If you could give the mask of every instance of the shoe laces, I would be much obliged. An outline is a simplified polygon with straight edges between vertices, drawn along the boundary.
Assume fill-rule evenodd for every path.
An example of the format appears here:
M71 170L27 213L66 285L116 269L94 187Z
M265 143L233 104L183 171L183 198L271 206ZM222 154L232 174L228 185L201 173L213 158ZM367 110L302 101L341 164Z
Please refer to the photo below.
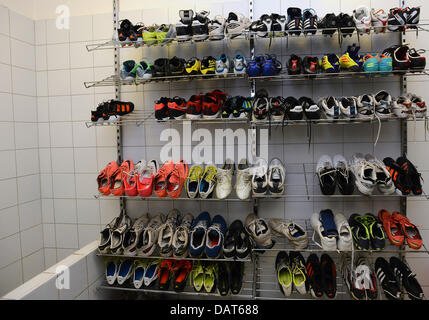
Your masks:
M167 174L170 169L167 167L170 167L166 165L171 163L170 162L166 162L159 170L157 174L157 175L164 176L162 175L167 175Z
M229 172L225 170L219 170L217 173L217 183L219 184L228 183L230 180L229 176Z
M204 179L205 181L210 182L216 183L216 179L215 178L217 174L216 172L217 170L213 167L207 167L205 170L204 175L203 173Z
M253 227L254 227L255 231L255 235L257 236L261 234L265 231L267 230L264 220L259 218L252 221L249 225L249 229Z

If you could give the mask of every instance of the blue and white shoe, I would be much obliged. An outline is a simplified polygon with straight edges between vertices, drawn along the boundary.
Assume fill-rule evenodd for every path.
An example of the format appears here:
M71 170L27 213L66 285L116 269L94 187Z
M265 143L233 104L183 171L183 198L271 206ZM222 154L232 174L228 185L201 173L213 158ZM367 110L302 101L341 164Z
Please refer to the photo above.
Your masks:
M119 269L117 279L117 281L119 285L123 285L131 276L133 272L133 263L131 259L124 259L125 260L122 260L120 266L119 264Z
M137 75L139 79L148 80L152 78L152 74L151 65L145 62L146 61L141 61L140 64L140 68L137 69Z
M239 54L237 54L234 59L234 73L237 74L245 74L246 72L247 63L246 58Z
M222 216L217 215L212 219L212 223L207 232L206 242L206 246L205 251L208 258L218 258L222 252L223 244L225 235L227 228L226 222Z
M107 259L105 263L105 276L107 281L109 285L113 285L115 282L118 276L119 269L119 265L120 261L118 259L112 258L114 259Z
M123 80L131 81L136 79L138 71L139 71L139 75L142 70L141 66L138 64L133 60L128 60L124 62L123 61L123 65L120 71L120 78Z
M227 55L223 54L216 60L215 71L217 75L226 75L230 72L231 68L231 63L230 59Z
M276 75L281 72L282 67L281 63L277 60L275 56L271 55L267 55L262 66L262 76L272 76Z
M156 281L158 278L158 273L159 275L158 269L159 271L159 266L160 262L158 260L154 260L150 262L145 270L144 277L143 275L143 280L145 287L149 287L153 285Z
M210 216L208 212L202 212L194 221L192 225L192 230L190 234L190 257L200 257L205 247L206 243L206 237L207 231L211 222Z
M147 265L148 265L147 262L146 262L142 260L136 260L135 259L134 264L133 283L135 288L138 289L140 289L143 285L144 279L144 275L146 271Z
M263 56L257 56L254 60L250 60L248 61L246 71L249 77L257 77L262 75L262 67L265 61L265 57Z

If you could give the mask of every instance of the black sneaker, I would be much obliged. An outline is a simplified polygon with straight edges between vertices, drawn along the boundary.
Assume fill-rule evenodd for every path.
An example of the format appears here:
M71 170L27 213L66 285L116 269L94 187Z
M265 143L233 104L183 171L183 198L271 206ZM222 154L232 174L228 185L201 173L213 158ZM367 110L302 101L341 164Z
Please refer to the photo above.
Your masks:
M306 264L306 269L308 277L309 288L311 295L315 298L321 298L323 295L323 288L322 273L320 264L319 259L317 255L313 253L308 258Z
M186 41L190 40L192 37L192 26L194 13L193 10L180 10L179 12L180 20L176 25L176 33L177 33L176 37L178 42Z
M164 77L168 75L169 65L169 59L165 58L160 58L155 60L153 65L151 66L152 74L154 78L159 77Z
M322 279L323 289L324 293L326 294L328 298L334 299L336 296L337 287L336 278L336 267L331 257L327 254L323 254L321 257L320 263Z
M321 113L322 115L320 108L311 98L307 97L301 97L298 102L302 105L304 113L307 119L312 120L317 120L321 118Z
M408 28L417 29L417 26L415 25L419 24L420 20L420 7L413 7L411 8L407 8L406 11L406 23Z
M390 257L390 267L392 268L395 275L399 283L401 283L407 292L408 296L411 300L423 300L424 296L423 291L419 283L416 278L416 275L412 273L408 265L396 257Z
M171 120L172 119L182 119L185 117L187 109L187 105L186 100L180 97L176 96L168 101L168 114Z
M239 220L235 220L229 227L225 235L225 238L223 246L223 253L225 258L231 258L235 257L236 253L236 236L238 232L242 225L242 222Z
M396 188L402 195L406 195L410 194L411 190L411 183L409 175L407 174L405 170L401 168L397 162L388 156L387 158L383 159L383 162L386 166L386 168L391 176Z
M164 121L169 119L168 108L168 104L170 100L169 98L165 97L161 97L159 100L155 101L155 118L159 121Z
M417 50L413 48L408 51L407 55L410 62L410 69L413 70L424 70L426 66L426 58L422 55L420 54L425 52L425 50Z
M318 25L317 23L318 19L317 14L314 9L305 9L303 12L303 17L302 15L304 33L305 35L310 34L314 35L317 31Z
M385 240L386 236L382 224L377 217L370 213L366 213L364 216L364 222L369 232L370 236L371 249L379 251L385 249Z
M262 89L257 91L256 93L253 105L252 117L253 121L266 120L268 120L267 119L269 115L269 105L268 92L264 89Z
M173 58L169 60L169 70L168 75L171 76L176 76L185 74L185 67L186 61L183 59L182 59L175 56Z
M134 30L134 26L132 24L128 19L120 20L120 24L118 30L118 37L119 41L128 41L126 40L133 41L137 41L137 37Z
M193 39L196 41L202 41L206 40L209 36L209 29L208 25L210 21L208 17L209 13L208 11L201 11L197 13L196 13L194 18L192 22L192 29Z
M287 70L289 75L297 75L302 73L302 59L298 56L294 54L292 54L288 62Z
M200 70L203 75L213 74L213 75L215 74L215 70L216 60L213 56L205 56L201 61L201 66Z
M286 114L288 119L291 120L302 120L303 118L304 113L303 112L303 108L300 102L296 98L292 97L287 97L284 101Z
M337 183L336 174L336 170L333 165L332 160L329 156L323 155L318 161L316 170L318 177L320 188L323 195L333 195L335 192Z
M288 275L285 277L292 277L292 271L291 269L289 256L286 251L279 251L276 257L275 266L275 267L277 282L278 282L281 293L285 296L290 296L291 291L292 289L292 285L289 286L285 288L280 279L278 278L283 278L282 275ZM287 291L289 292L285 292L285 289L289 290Z
M198 58L197 57L193 57L189 59L188 59L185 64L185 71L187 75L196 75L200 74L200 62Z
M400 286L388 262L383 257L378 257L375 262L375 272L381 286L384 291L386 297L390 300L400 300L401 296Z
M242 284L244 275L244 263L242 262L232 262L230 265L230 287L232 294L237 295L239 294L242 288Z
M392 57L392 66L393 70L405 71L409 69L410 67L410 61L408 57L408 55L409 47L405 45L395 45L388 48L383 51L383 55L390 57Z
M391 31L403 31L405 30L405 26L407 23L407 17L406 10L402 8L393 8L389 11L388 20L388 29Z
M421 195L422 193L421 175L417 170L415 166L407 158L403 157L399 157L396 162L401 168L408 176L410 185L410 188L414 195Z
M303 28L302 11L300 8L293 7L289 7L287 11L288 18L287 23L287 29L289 34L299 36L301 33Z
M233 104L236 98L237 97L229 97L225 102L223 106L222 105L221 117L225 119L232 118L233 114Z
M339 158L334 158L336 173L336 178L338 185L339 190L342 195L352 195L354 191L355 187L354 181L353 177L354 177L348 165L346 160L342 156L340 157L336 156Z
M250 255L252 248L252 246L250 238L243 225L242 225L235 237L236 257L239 259L245 259Z
M337 18L335 14L333 13L328 13L324 18L318 22L318 28L322 30L322 34L325 35L331 36L336 33L338 27Z
M261 16L259 20L253 22L249 28L250 31L254 33L260 37L267 37L269 34L271 30L273 21L272 22L272 18L269 15L265 14Z
M271 27L272 35L275 37L281 37L286 35L286 31L287 27L286 28L287 21L286 16L272 13L271 17L272 23Z
M229 276L227 264L223 262L218 263L218 265L217 286L220 296L224 296L228 295L229 289Z
M277 121L283 121L285 116L285 101L283 97L279 96L278 97L274 97L270 98L269 103L269 110L271 117L272 120Z
M358 250L368 250L370 246L370 236L369 231L364 223L364 219L361 215L357 214L352 214L354 215L351 215L348 221L352 234L355 246Z
M303 71L304 74L317 74L319 70L319 60L317 57L307 56L306 56L303 61L302 63Z
M236 96L234 102L232 106L232 114L233 118L244 118L248 117L248 114L244 107L244 104L245 98L241 96Z
M340 30L343 36L343 37L352 36L355 30L355 24L353 19L350 15L342 13L341 12L337 18L337 23Z

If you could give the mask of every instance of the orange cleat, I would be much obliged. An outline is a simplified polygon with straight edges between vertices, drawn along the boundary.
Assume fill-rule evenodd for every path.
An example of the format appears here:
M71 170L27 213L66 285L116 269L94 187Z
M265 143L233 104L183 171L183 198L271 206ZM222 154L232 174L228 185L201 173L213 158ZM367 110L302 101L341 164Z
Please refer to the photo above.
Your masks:
M138 195L137 183L139 172L142 171L145 164L144 160L139 162L134 166L134 170L130 171L125 177L123 181L124 184L125 194L130 197L134 197Z
M108 196L111 192L110 188L111 182L110 184L112 174L118 169L118 165L116 161L112 161L101 171L97 178L98 188L99 192L104 196Z
M417 250L421 248L423 243L419 230L415 225L410 222L410 220L403 215L397 212L393 212L392 215L392 219L396 221L400 226L403 235L405 236L408 246L413 249Z
M161 167L157 173L154 178L154 192L157 196L162 198L167 196L167 179L170 174L174 169L175 167L174 163L171 159L167 161L166 161L162 167Z
M175 166L174 170L173 170L167 178L167 191L168 195L172 198L178 198L181 194L183 187L189 171L188 165L182 158Z
M130 172L134 170L134 165L131 159L126 159L121 165L112 175L110 181L110 189L112 194L116 196L121 196L125 193L124 181L128 174Z
M379 211L378 216L379 220L383 223L383 226L389 239L392 244L398 246L402 246L404 242L405 237L401 230L401 226L400 225L387 210L383 209Z

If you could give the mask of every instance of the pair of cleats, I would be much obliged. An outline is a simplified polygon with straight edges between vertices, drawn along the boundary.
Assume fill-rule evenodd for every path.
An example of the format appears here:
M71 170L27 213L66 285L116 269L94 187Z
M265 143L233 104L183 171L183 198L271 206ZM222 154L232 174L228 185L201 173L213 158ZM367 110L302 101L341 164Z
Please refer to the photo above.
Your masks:
M212 56L207 56L202 59L196 58L198 57L193 57L187 60L185 66L185 73L188 75L214 75L216 72L216 59Z
M329 255L325 253L320 258L314 253L310 254L306 262L306 268L309 287L309 291L314 298L322 298L325 294L329 299L333 299L337 296L336 268L335 263Z
M117 196L123 196L125 192L125 188L124 181L128 174L134 170L134 165L131 159L127 159L122 162L123 163L119 166L117 162L115 161L110 162L99 174L97 178L98 190L101 195L106 196L112 195Z
M348 221L342 213L338 213L334 214L331 209L326 209L312 215L311 220L311 225L314 231L313 236L313 242L322 249L328 251L351 251L353 247L352 232ZM315 237L316 233L320 240L320 244L315 241Z
M344 156L340 155L335 155L333 159L328 155L323 155L319 158L316 169L320 187L322 194L327 195L331 195L335 194L336 189L337 185L339 190L341 194L345 195L349 195L353 194L355 189L354 178L352 171L347 161Z
M252 247L249 236L246 231L243 224L240 220L235 220L229 227L226 233L225 240L223 246L223 253L225 258L246 259L250 255Z
M236 75L241 75L246 74L247 62L246 58L242 55L238 53L235 55L233 59L223 53L216 59L215 66L215 75L227 75L233 73Z
M423 243L421 235L419 230L417 226L411 223L409 219L397 212L393 212L391 215L387 210L383 209L378 212L379 219L382 223L386 233L391 243L396 246L402 246L405 242L412 249L418 250L422 247Z
M399 195L404 195L404 196L412 194L419 196L423 193L422 188L421 179L421 174L417 170L417 169L411 161L405 157L399 157L396 161L390 157L386 157L383 161L386 167L392 178L394 184L396 188Z
M160 290L168 291L170 287L172 281L173 283L173 289L177 292L181 292L185 289L187 281L192 271L193 267L190 260L177 260L162 260L159 265L158 278L158 286Z
M250 237L253 241L255 249L263 251L266 249L271 249L275 245L276 241L272 239L272 232L270 227L268 223L264 219L257 216L253 213L250 213L246 218L244 226L246 231Z
M371 250L380 251L385 248L385 233L382 224L379 219L369 212L364 215L354 214L350 216L349 220L349 224L351 228L353 239L355 246L358 250Z
M102 119L106 121L110 119L110 117L115 117L115 120L119 116L123 116L128 114L134 111L134 104L131 102L125 102L114 100L110 100L101 103L98 105L95 111L91 111L91 121L96 122Z
M123 251L123 245L124 237L127 232L131 227L132 223L131 219L125 214L122 214L112 220L100 233L99 243L98 250L101 254L106 254L110 253L115 254L121 254Z
M352 16L348 15L350 14L340 13L338 16L333 13L327 13L325 17L318 22L318 28L322 30L322 34L326 36L333 36L338 30L344 38L348 36L351 37L356 29L355 27L355 23Z
M120 71L120 78L125 81L146 80L150 80L152 77L152 65L149 64L144 61L142 61L138 64L133 60L128 60L124 62L123 61L123 65Z
M155 195L161 198L169 197L172 198L179 198L182 192L183 186L189 171L188 165L186 161L182 159L175 163L170 159L165 162L161 167L156 174L154 178L154 191Z
M151 65L152 77L157 78L180 76L186 74L186 60L175 56L171 59L165 58L159 58L154 61L153 65Z
M247 97L241 96L234 96L232 97L228 97L225 102L223 106L221 112L222 110L221 117L224 119L234 119L247 118L249 113L252 109L252 99Z
M276 257L275 268L278 282L280 286L280 290L285 297L289 297L292 293L294 287L299 294L303 295L307 294L308 288L308 284L306 268L306 262L304 258L300 252L294 251L290 251L289 254L285 251L280 251Z
M124 191L126 195L130 197L134 197L139 196L143 198L146 198L151 196L153 192L153 185L154 177L158 170L159 166L158 162L154 159L146 163L146 160L142 160L135 164L131 166L130 171L127 172L123 180L124 186ZM133 162L129 159L130 163Z
M420 21L420 7L411 7L400 8L402 7L398 7L390 9L388 17L388 29L391 31L404 31L411 28L413 29L417 29L417 25Z
M286 186L285 185L286 173L285 166L279 158L274 158L270 161L269 166L265 159L259 158L252 169L253 173L252 180L252 187L253 195L259 197L266 195L269 192L271 196L275 197L280 196L284 194Z
M345 254L341 256L341 271L344 281L347 286L348 290L350 294L354 300L376 300L378 297L377 283L375 273L372 268L367 258L361 255L354 258L354 264L352 264L352 260L350 254Z
M360 35L366 34L370 34L372 28L376 33L383 33L386 31L388 22L388 14L382 9L370 9L366 6L360 6L353 11L353 19L357 30Z
M120 24L118 30L118 39L120 42L124 42L128 41L133 42L141 41L148 46L158 44L167 44L173 41L176 36L176 31L173 25L162 24L161 26L155 25L147 27L142 23L140 23L133 25L128 19L120 20Z
M194 199L199 197L203 199L213 198L213 193L216 187L217 183L217 168L213 165L207 165L205 168L201 165L194 165L190 170L188 175L186 179L185 187L187 195L190 199ZM230 194L228 193L226 197Z
M189 236L190 238L189 253L191 257L196 258L203 256L205 254L209 258L215 259L221 256L227 228L226 222L221 215L217 215L211 219L210 214L205 211L200 214L197 218L195 218L192 224L192 229Z
M423 49L417 50L415 48L411 48L407 45L393 45L383 51L383 55L392 58L392 67L393 71L403 71L401 72L412 71L410 72L416 71L416 72L424 70L426 66L426 58L422 55L426 52Z
M316 74L319 72L320 66L319 60L317 57L311 56L307 56L303 59L297 55L293 54L292 54L288 62L287 68L288 72L289 75L293 75L306 74L311 75Z
M246 70L247 75L251 78L256 77L272 77L277 75L281 72L282 68L282 64L277 58L274 54L268 54L264 55L260 55L254 58L256 59L248 60Z
M299 250L307 248L308 244L308 234L306 230L301 226L292 221L287 222L282 219L269 219L269 225L272 231L273 235L278 237L287 239L294 250Z
M410 93L404 96L401 96L393 100L392 107L392 112L394 116L401 119L405 119L409 118L413 119L418 118L422 118L426 117L427 109L426 103L424 99L417 95Z

